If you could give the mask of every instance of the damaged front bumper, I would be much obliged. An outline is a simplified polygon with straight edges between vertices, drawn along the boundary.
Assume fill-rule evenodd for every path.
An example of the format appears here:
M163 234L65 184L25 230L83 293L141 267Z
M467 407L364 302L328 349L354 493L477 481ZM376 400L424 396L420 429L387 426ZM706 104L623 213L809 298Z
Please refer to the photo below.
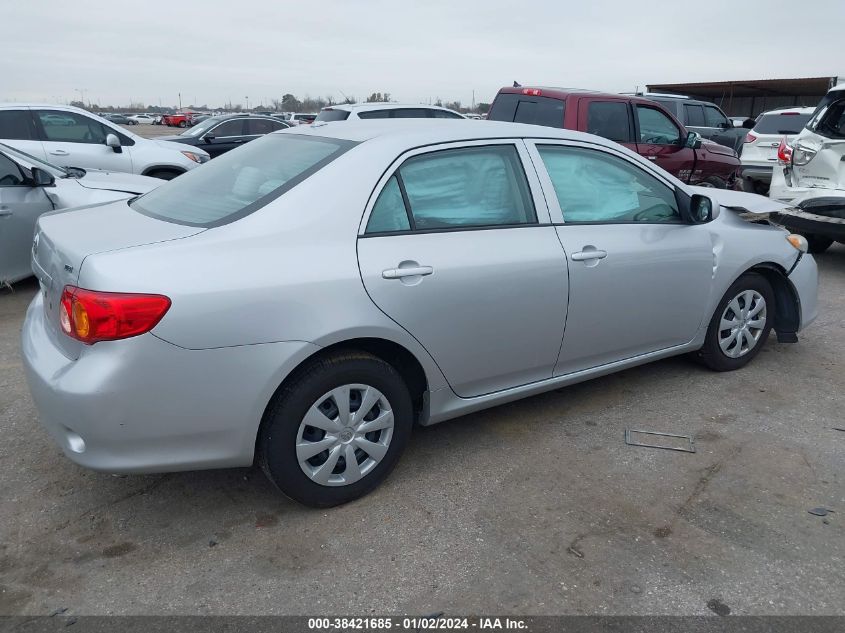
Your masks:
M806 198L802 200L794 207L787 208L776 214L772 214L775 222L794 232L822 237L841 242L845 242L845 191L842 196L823 196Z

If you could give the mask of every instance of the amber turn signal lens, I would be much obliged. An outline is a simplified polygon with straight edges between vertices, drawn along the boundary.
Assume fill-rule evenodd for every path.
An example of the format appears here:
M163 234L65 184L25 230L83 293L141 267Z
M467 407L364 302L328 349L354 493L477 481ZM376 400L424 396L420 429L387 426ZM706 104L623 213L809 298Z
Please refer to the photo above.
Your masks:
M786 238L792 246L801 252L805 254L808 250L808 243L805 237L801 235L795 234L789 234Z

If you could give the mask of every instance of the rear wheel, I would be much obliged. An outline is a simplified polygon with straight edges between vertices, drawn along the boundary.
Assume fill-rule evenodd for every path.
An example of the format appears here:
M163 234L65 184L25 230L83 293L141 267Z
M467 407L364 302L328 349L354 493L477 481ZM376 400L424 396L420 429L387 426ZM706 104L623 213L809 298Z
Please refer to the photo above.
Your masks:
M180 128L184 128L188 126L187 125L186 121L180 121L178 124L179 129Z
M774 295L771 285L763 276L755 273L746 273L734 282L724 295L711 319L703 346L697 355L706 366L717 371L729 371L741 368L750 362L760 351L767 339L773 323Z
M407 387L399 374L390 364L368 353L350 351L316 361L303 369L275 396L264 418L258 440L259 463L270 480L287 496L306 505L317 507L330 507L351 501L369 493L387 477L397 462L409 438L412 426L412 406Z
M834 240L829 238L823 237L818 235L806 234L803 236L807 239L809 252L815 254L823 253L825 251L831 246Z

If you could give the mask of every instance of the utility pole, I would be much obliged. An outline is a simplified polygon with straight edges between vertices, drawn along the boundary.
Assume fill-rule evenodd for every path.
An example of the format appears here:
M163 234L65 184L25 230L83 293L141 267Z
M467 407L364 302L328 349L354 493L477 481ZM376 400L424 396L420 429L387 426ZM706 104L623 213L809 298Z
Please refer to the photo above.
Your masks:
M182 108L181 96L181 92L178 92L178 98L179 110L183 109Z
M85 105L85 89L75 89L76 92L80 93L81 102Z

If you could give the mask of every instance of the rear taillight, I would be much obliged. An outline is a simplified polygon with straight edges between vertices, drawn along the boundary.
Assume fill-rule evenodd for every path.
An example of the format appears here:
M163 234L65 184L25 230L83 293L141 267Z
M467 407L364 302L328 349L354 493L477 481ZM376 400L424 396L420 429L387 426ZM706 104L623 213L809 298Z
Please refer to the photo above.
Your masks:
M164 295L104 292L93 291L66 285L61 296L60 315L60 324L64 333L88 345L101 341L124 339L142 334L151 330L163 317L171 305L170 299Z
M745 138L744 143L752 143L756 141L758 137L753 134L752 132L748 132Z
M791 163L792 155L792 148L787 144L786 137L784 137L779 144L777 154L778 162L783 165L788 165Z
M534 89L526 88L522 90L522 94L526 95L535 96L541 96L541 93L542 94L540 89Z

